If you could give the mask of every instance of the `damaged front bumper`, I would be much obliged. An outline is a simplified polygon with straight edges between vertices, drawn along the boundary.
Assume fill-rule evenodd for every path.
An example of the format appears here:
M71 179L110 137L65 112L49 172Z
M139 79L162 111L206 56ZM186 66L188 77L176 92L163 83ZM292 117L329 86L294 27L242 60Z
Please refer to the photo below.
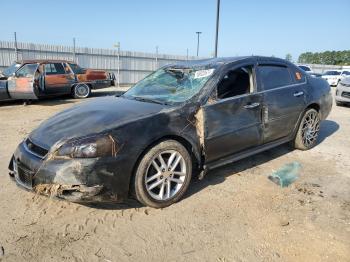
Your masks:
M125 190L123 181L120 181L121 177L117 175L118 169L113 169L118 163L117 158L88 158L46 159L34 154L27 148L23 141L18 147L13 156L9 165L10 175L16 182L21 187L36 193L52 197L80 203L87 202L119 202L128 194Z

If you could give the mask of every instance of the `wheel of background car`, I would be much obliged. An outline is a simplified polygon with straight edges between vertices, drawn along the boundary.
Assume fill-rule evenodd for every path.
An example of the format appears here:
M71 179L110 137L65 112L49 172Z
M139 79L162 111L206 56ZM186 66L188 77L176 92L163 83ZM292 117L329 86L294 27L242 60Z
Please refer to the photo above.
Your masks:
M336 101L336 105L338 106L342 106L343 105L342 102Z
M166 140L156 145L147 152L142 158L137 167L133 184L135 193L137 200L146 205L157 208L161 208L166 207L178 201L184 194L189 186L192 174L192 160L186 148L178 142L173 140Z
M294 147L301 150L306 150L310 149L316 145L318 136L319 135L320 123L319 113L314 109L308 109L305 113L300 123L294 142Z
M86 98L90 95L91 91L91 89L89 85L82 83L74 86L72 91L73 95L73 97L79 99Z

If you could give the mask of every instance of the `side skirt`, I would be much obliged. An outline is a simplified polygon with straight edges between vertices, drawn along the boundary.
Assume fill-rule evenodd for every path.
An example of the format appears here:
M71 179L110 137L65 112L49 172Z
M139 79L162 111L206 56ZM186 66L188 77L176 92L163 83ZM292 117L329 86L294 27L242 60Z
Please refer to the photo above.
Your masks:
M242 159L256 154L270 149L286 143L292 140L292 138L288 137L286 137L281 139L262 145L260 145L254 148L242 151L233 155L214 161L206 164L204 169L207 171L214 169L218 167L223 166Z

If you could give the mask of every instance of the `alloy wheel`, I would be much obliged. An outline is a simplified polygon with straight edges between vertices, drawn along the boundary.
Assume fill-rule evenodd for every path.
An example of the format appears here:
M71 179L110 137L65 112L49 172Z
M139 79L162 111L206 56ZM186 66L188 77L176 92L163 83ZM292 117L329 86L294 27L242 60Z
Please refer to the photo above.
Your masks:
M309 148L315 144L319 133L320 125L320 120L316 111L311 111L309 112L308 112L304 119L303 125L302 128L302 140L304 145Z
M186 164L184 157L176 150L167 150L160 153L154 157L149 166L146 172L145 179L145 186L148 193L153 199L158 200L165 201L170 199L174 197L180 190L183 186L187 175Z

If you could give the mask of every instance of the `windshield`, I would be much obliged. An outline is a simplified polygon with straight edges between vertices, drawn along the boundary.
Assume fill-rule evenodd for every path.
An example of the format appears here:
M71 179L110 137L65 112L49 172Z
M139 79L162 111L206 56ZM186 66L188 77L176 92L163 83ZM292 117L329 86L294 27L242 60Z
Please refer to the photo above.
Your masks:
M342 75L343 74L346 75L350 75L350 72L348 71L343 71Z
M7 77L8 77L14 74L21 65L22 64L16 63L15 63L13 64L7 68L5 70L4 68L3 75Z
M177 102L183 102L191 98L198 93L213 73L215 69L206 69L182 68L171 67L160 69L143 79L123 95L124 97L129 98L148 100L152 102L170 103Z
M328 71L323 74L325 75L340 75L340 72L336 71Z

